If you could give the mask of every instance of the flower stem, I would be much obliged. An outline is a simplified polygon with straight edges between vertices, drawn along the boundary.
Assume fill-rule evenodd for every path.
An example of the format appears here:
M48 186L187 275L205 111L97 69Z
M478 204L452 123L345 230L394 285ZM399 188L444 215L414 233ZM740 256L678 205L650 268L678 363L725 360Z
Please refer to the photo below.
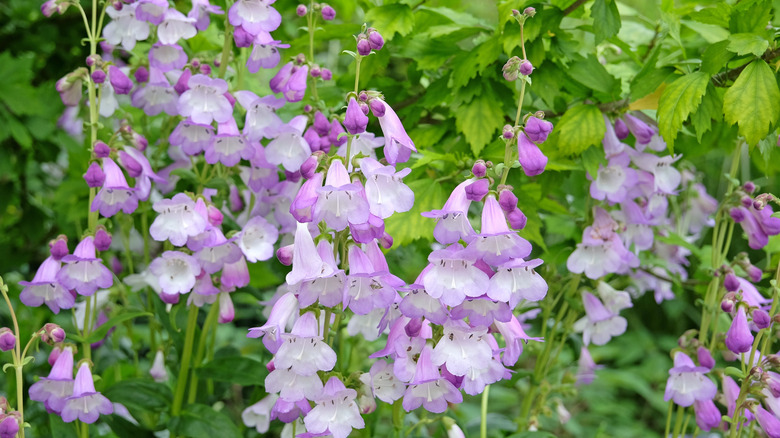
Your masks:
M484 390L482 394L481 407L481 413L480 434L480 438L487 438L487 418L489 395L490 389L490 385L486 385Z
M199 308L192 304L189 309L187 325L180 369L177 381L176 389L172 407L172 416L178 416L181 412L187 380L191 358L198 313Z
M206 341L211 330L215 327L219 313L219 300L216 300L211 306L207 315L199 340L194 362L194 368L200 365L204 356L206 348ZM194 403L197 397L198 383L198 379L197 375L194 371L191 378L190 387L187 400L189 404Z
M20 419L19 437L24 438L25 434L24 421L24 405L23 356L21 352L20 340L21 340L18 322L16 315L8 294L8 287L4 282L3 278L0 276L0 290L7 305L13 323L16 340L12 354L15 371L16 387L17 396L16 409L19 413Z
M664 437L668 438L670 434L671 429L672 415L674 407L674 404L671 400L669 403L669 408L667 413L667 417L664 435Z
M225 27L225 31L218 75L219 78L224 79L227 69L229 57L229 54L232 48L232 27L229 21L229 14L226 13L224 23ZM231 3L229 0L226 4L226 10L229 9Z
M317 17L314 10L314 1L312 0L309 5L307 17L307 26L309 37L309 62L314 63L314 36ZM317 88L317 78L312 77L312 98L316 106L318 106L319 98Z
M399 438L404 437L403 429L404 417L402 404L402 400L400 399L393 402L393 414L392 414L394 433L394 437Z
M685 413L684 412L686 407L678 406L673 434L672 435L673 438L676 438L680 436L680 432L682 428L682 425Z

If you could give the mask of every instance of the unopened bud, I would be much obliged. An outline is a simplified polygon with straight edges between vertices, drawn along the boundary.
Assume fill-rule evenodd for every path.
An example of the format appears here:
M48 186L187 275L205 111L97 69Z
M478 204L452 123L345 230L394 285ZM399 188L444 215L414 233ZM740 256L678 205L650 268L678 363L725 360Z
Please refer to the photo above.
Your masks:
M87 171L83 176L87 184L90 188L94 188L101 187L105 180L105 175L100 165L96 162L92 162L89 167Z
M323 4L322 6L321 13L323 19L327 21L331 21L331 20L335 19L336 13L336 12L331 6L327 4Z
M754 192L756 188L755 184L751 181L748 181L743 184L743 190L749 194L753 193Z
M503 128L502 134L503 138L508 140L514 138L515 134L514 132L514 128L510 125L506 124Z
M321 69L319 65L315 64L316 65L313 65L309 72L310 76L316 78L321 76Z
M375 98L370 100L369 105L371 111L375 117L379 118L385 116L386 107L384 103L379 98Z
M69 250L67 244L67 237L64 235L60 235L54 240L49 243L50 251L51 256L56 260L61 260L65 256L69 254Z
M488 192L490 184L488 179L483 178L476 181L466 186L465 191L467 199L473 201L481 201Z
M199 68L200 72L201 73L205 75L210 75L212 71L212 69L210 65L205 63L202 63Z
M134 76L135 78L137 83L144 83L148 81L149 79L149 72L147 68L143 66L141 66L134 72Z
M754 323L758 329L763 329L769 327L771 324L771 320L767 312L761 309L755 309L752 313L752 318Z
M210 224L215 227L219 227L222 224L224 217L223 213L214 205L209 205L207 209L208 219Z
M96 158L105 158L109 156L111 152L110 147L105 143L101 141L97 141L93 147L93 153Z
M0 351L7 351L11 350L15 347L16 343L16 338L14 334L10 329L11 328L3 327L0 330Z
M472 172L474 176L478 178L482 178L486 175L487 167L484 161L485 160L478 160L473 164L472 168Z
M370 44L366 38L360 38L357 42L357 51L359 55L364 56L368 56L371 52L371 48Z
M290 266L292 264L293 254L293 245L288 245L279 248L276 252L276 256L280 263L286 266Z
M300 169L301 176L306 179L309 179L313 177L319 164L319 158L322 154L320 151L319 156L314 154L307 158L301 166Z
M725 275L724 282L724 286L727 291L732 292L736 292L739 288L740 284L736 276L733 272L730 272Z
M368 41L372 49L377 51L381 50L384 45L384 40L381 34L373 28L368 28Z
M321 77L323 80L328 81L332 79L332 73L329 69L325 68L322 69Z
M106 73L102 70L95 70L91 75L92 81L96 84L101 84L105 82L106 77Z
M524 9L523 14L529 17L531 17L535 16L536 12L535 8L531 7L528 7Z
M523 60L519 67L519 70L520 74L527 76L531 74L534 68L530 61L526 60Z
M112 237L106 230L103 226L99 226L95 234L94 239L95 248L99 251L107 251L110 247L112 241Z
M60 343L64 341L66 337L66 332L59 325L52 323L46 323L43 328L43 332L41 335L41 339L45 342L52 344L53 343Z
M300 17L301 17L305 16L308 12L308 10L306 6L302 4L299 4L296 9L296 14Z

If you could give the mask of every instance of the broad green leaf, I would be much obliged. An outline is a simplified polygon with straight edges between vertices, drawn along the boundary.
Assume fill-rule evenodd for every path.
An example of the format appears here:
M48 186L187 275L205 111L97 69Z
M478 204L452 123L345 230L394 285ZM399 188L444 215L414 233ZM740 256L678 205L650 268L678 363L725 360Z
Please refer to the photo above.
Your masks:
M450 88L458 88L462 87L468 83L470 79L481 73L486 67L494 62L501 53L501 47L499 37L494 37L489 39L475 48L456 57L453 61L452 73L450 83Z
M630 84L630 95L632 102L650 94L656 90L675 70L670 67L665 67L657 68L656 65L661 52L661 46L656 46L653 50L640 71L632 80Z
M732 41L727 39L722 41L709 45L702 55L702 61L701 70L709 74L713 75L721 71L734 56L734 53L728 49Z
M441 184L431 182L424 174L420 179L407 183L415 194L415 200L413 208L408 212L395 214L385 220L385 229L393 238L394 242L393 247L404 245L421 238L432 241L432 235L436 220L421 216L422 212L442 208L447 198Z
M753 33L740 33L736 34L732 34L728 39L729 43L727 49L739 55L744 55L751 53L758 57L762 56L768 47L769 43L764 37Z
M606 129L603 117L599 109L594 105L579 105L571 108L564 114L557 126L559 151L565 155L577 155L586 150L589 146L599 144L603 139Z
M470 102L466 102L459 105L454 111L457 129L462 132L467 142L468 142L475 157L478 157L483 148L488 144L503 124L504 120L504 114L499 101L492 91L487 87L483 87L481 93L473 97Z
M238 356L236 357L220 357L196 369L196 373L200 378L233 383L245 386L255 385L259 386L263 385L267 372L264 364L252 358Z
M591 13L594 21L593 25L595 37L595 43L598 44L604 40L617 34L621 26L621 19L618 10L616 0L595 0L591 9Z
M153 438L156 436L150 431L142 428L117 415L101 416L101 421L105 422L110 427L112 432L116 434L120 438Z
M704 133L711 129L713 119L717 121L722 120L723 103L717 89L709 82L706 91L701 103L696 111L691 116L691 121L696 131L697 141L701 142L702 137Z
M738 123L739 129L739 134L745 138L749 145L754 146L769 133L770 126L776 122L780 113L780 92L772 69L762 59L757 59L748 65L740 74L736 81L725 93L723 110L726 122L730 124Z
M720 2L715 6L702 9L691 13L690 16L693 20L703 23L721 26L725 28L729 26L729 21L731 13L732 7L731 5L725 2Z
M386 40L392 40L396 32L397 33L404 36L410 33L414 25L414 17L409 6L401 4L388 4L370 9L366 14L366 22L372 27L380 31Z
M113 402L124 404L132 413L141 412L162 412L168 410L173 398L170 388L166 385L148 380L144 379L126 379L117 382L104 391L106 396Z
M598 146L588 147L582 154L582 164L588 174L595 178L598 173L599 167L602 166L606 167L607 163L603 149L597 145Z
M172 418L169 424L170 430L172 434L193 438L212 438L216 437L225 438L237 438L242 436L233 419L232 419L222 412L218 412L208 406L197 404L187 405L179 417Z
M79 336L75 334L69 334L68 338L76 342L83 343L94 343L104 338L110 329L123 322L140 317L146 317L153 316L151 313L139 311L125 311L125 312L114 316L110 318L103 324L85 338Z
M617 82L613 76L609 74L605 68L594 55L590 55L586 58L579 57L572 60L567 73L572 79L593 90L609 95L611 95L615 89Z
M729 29L733 34L740 33L760 32L764 30L772 15L772 0L743 0L735 5L729 24Z
M671 148L683 123L691 113L695 112L701 102L702 98L706 91L710 76L703 72L695 72L690 74L682 76L667 86L660 98L658 112L658 125L660 133L670 148Z

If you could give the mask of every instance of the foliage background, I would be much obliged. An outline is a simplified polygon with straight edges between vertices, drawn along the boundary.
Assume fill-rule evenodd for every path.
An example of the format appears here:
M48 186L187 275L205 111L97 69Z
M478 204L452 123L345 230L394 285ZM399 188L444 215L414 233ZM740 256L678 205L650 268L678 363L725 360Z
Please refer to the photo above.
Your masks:
M476 156L501 163L504 143L497 139L503 124L513 121L518 91L501 77L501 67L510 55L520 55L519 28L510 22L510 9L536 6L538 13L527 25L528 57L536 68L524 108L545 111L557 127L543 149L550 158L548 171L532 180L515 171L510 178L530 225L522 232L538 248L534 254L546 260L543 274L554 290L559 273L580 235L590 208L585 170L599 165L592 153L604 132L598 108L624 111L628 104L654 118L661 94L682 74L702 72L706 91L702 105L661 108L661 132L681 130L673 149L695 166L712 196L723 193L727 162L737 140L738 128L722 120L758 119L753 135L768 138L754 145L741 170L741 177L777 193L775 174L780 167L774 132L780 101L766 102L767 96L756 96L754 107L728 108L723 97L734 78L723 73L775 48L775 29L765 29L765 22L777 23L779 1L642 1L483 1L451 0L369 1L335 0L338 19L317 33L319 63L332 69L339 83L319 90L326 103L341 102L341 90L353 83L349 58L338 54L354 44L352 37L364 21L380 30L388 42L385 49L364 61L360 87L381 90L400 115L422 155L408 163L414 169L407 181L417 195L414 211L396 216L386 224L397 245L388 255L392 270L411 282L425 263L434 222L420 217L418 212L440 207L456 181L467 172ZM57 79L83 64L88 49L79 44L84 30L76 13L44 19L36 1L8 0L0 4L0 271L18 296L17 281L30 277L48 252L47 242L63 232L75 243L83 226L87 192L81 177L88 159L85 147L55 127L63 107L53 86ZM572 420L562 426L555 411L541 423L559 436L660 436L667 408L661 397L671 361L667 352L676 345L677 336L698 322L697 292L678 283L674 285L678 299L657 305L651 296L640 296L627 314L629 332L592 352L597 363L606 365L594 384L559 399L572 414ZM267 264L254 269L252 287L240 294L235 323L219 327L219 346L209 371L216 382L211 401L223 403L227 429L249 437L257 434L244 428L238 416L244 405L259 398L264 374L262 345L245 341L244 330L262 320L257 300L282 280L284 271L280 265ZM149 368L149 350L138 350L123 336L130 327L120 328L96 357L118 377L142 376ZM490 413L491 436L510 436L515 427L512 418L523 395L522 370L511 382L493 390ZM168 395L117 386L112 396L152 417ZM28 416L36 436L69 436L71 430L52 423L39 404L31 404ZM286 18L280 31L292 45L285 56L307 51L307 38L296 20ZM469 400L453 412L470 437L479 429L478 400ZM20 309L20 318L28 329L41 325L51 317L47 308ZM206 51L221 46L221 36L215 32L189 40L190 49ZM705 281L708 234L699 243L701 260L692 260L692 279ZM571 372L581 341L572 338L560 358L561 372ZM765 269L780 243L774 239L764 254L749 253L757 265ZM263 93L271 72L248 77L248 88ZM220 377L221 365L240 355L244 370ZM29 377L47 373L45 353L40 351ZM292 17L296 2L276 2L285 17ZM0 392L14 394L10 378L0 383ZM416 433L441 436L443 429L432 426ZM152 140L159 127L149 126L142 133ZM529 344L523 357L532 360L536 346ZM65 314L55 320L67 328L73 326ZM7 324L7 311L0 308L0 325ZM113 433L122 436L121 425L112 424ZM758 36L752 39L734 38L734 34Z

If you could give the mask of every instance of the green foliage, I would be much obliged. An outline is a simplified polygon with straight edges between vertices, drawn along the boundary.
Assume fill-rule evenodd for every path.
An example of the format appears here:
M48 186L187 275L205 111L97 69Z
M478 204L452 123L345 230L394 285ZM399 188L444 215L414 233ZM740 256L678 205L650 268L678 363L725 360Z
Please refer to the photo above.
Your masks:
M571 108L565 113L558 124L557 128L558 136L557 136L559 151L566 155L578 155L592 145L600 144L606 130L602 114L595 105L579 105Z
M660 133L671 149L683 123L689 115L695 112L700 104L705 93L710 79L709 75L703 72L696 72L680 77L666 87L659 101L659 120L658 125Z
M594 21L593 25L596 44L617 34L621 26L621 19L618 11L617 2L614 0L595 0L592 6L591 13L593 17Z
M725 94L723 98L723 109L726 122L730 124L738 123L739 132L751 146L755 146L759 141L769 133L770 126L774 125L780 115L780 92L774 74L765 61L759 59L752 62L742 71L737 79Z

